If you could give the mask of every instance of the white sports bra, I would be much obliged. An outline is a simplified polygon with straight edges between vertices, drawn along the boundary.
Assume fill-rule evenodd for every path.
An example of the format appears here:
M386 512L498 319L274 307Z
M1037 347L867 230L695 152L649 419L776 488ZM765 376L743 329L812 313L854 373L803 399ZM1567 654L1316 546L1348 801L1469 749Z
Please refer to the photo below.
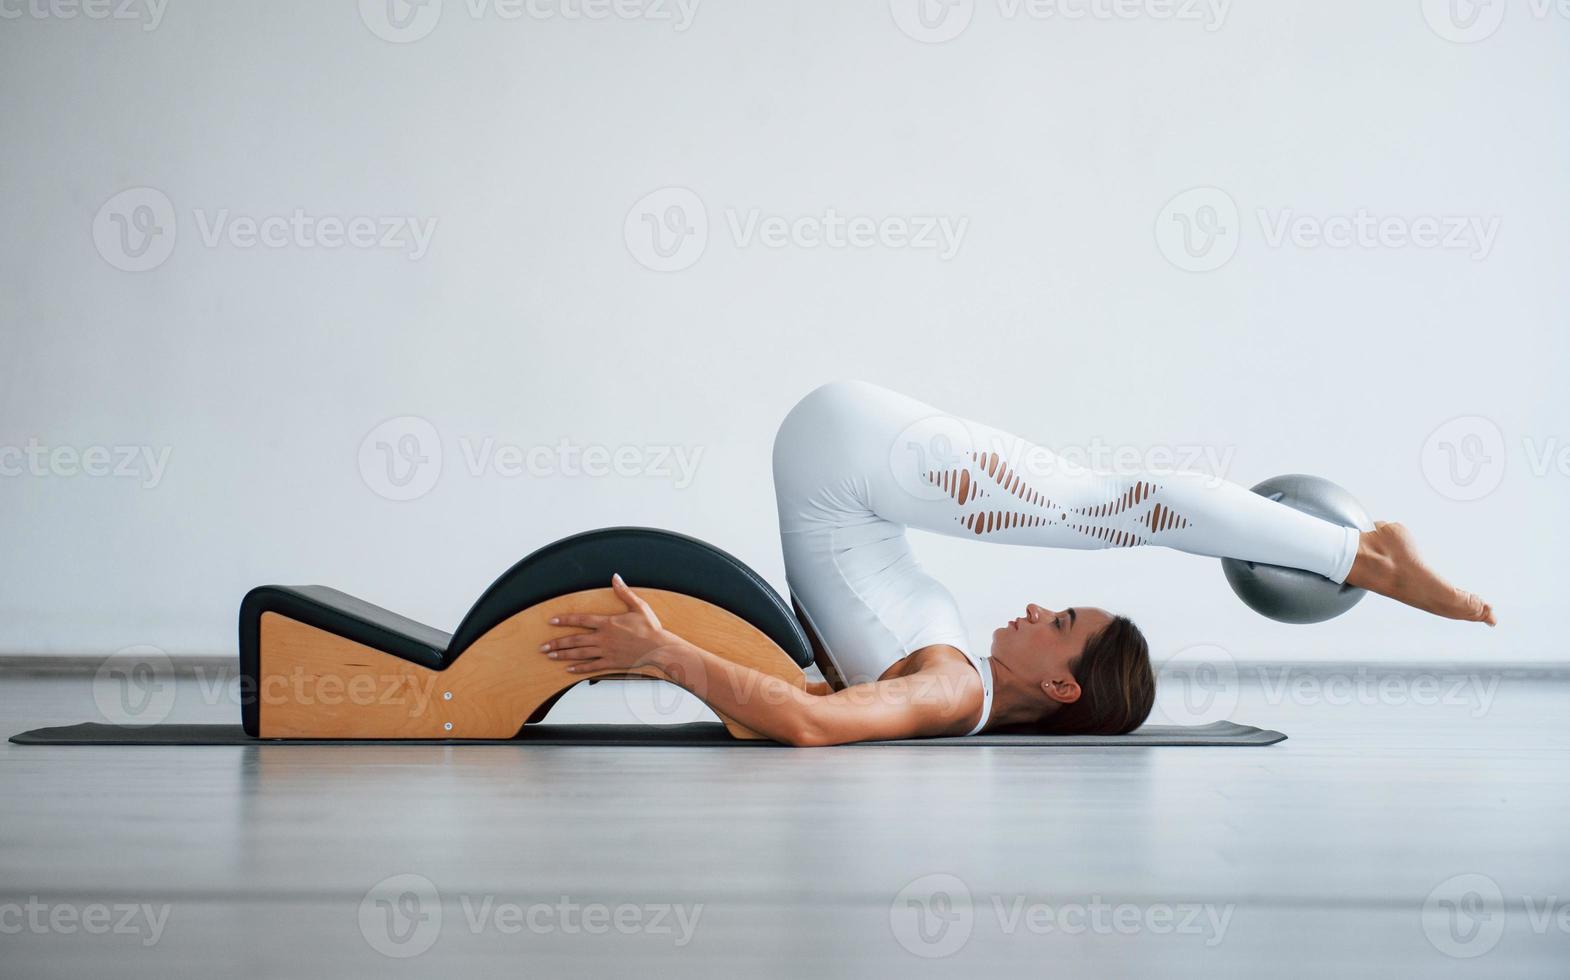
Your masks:
M975 735L981 732L989 720L992 706L994 689L994 678L990 661L992 657L974 657L967 651L962 650L975 666L981 677L983 688L983 702L979 721L976 725L967 735Z

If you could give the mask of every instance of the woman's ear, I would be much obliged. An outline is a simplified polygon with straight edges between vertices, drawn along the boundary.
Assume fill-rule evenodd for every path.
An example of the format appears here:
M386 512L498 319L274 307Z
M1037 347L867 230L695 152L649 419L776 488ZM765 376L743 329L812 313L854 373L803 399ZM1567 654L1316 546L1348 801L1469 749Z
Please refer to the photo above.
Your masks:
M1041 687L1046 697L1053 702L1061 704L1070 704L1076 702L1081 696L1081 689L1077 682L1071 676L1065 679L1050 679L1041 681Z

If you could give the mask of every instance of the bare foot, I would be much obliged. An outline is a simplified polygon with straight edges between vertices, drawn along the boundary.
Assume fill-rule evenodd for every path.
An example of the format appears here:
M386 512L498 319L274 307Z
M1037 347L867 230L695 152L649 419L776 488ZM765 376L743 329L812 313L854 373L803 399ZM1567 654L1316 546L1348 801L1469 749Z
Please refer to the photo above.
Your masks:
M1358 555L1346 580L1348 584L1381 594L1417 608L1445 618L1486 623L1492 627L1496 622L1491 607L1478 596L1449 584L1424 563L1418 555L1410 533L1399 523L1375 522L1375 530L1361 533Z

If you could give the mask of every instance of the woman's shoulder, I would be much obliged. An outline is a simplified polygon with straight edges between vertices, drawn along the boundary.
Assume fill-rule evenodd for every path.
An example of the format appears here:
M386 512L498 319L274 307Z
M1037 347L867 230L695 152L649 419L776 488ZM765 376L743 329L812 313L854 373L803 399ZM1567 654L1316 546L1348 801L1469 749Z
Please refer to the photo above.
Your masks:
M943 672L968 670L975 674L971 659L960 648L947 644L933 644L915 650L893 663L877 679L881 681L901 677L907 677L920 673Z

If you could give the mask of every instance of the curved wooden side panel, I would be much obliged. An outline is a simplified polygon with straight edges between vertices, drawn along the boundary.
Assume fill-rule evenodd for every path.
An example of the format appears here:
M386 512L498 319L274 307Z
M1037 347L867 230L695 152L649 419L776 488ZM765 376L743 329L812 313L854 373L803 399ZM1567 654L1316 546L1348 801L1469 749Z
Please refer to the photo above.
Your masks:
M275 613L263 614L260 627L259 734L265 738L417 739L503 739L513 737L566 689L590 679L637 676L665 679L652 669L567 674L564 663L546 658L537 651L545 640L581 630L549 626L548 618L565 613L617 614L626 610L609 588L567 594L521 611L486 633L445 670L433 671ZM757 628L722 608L681 593L639 588L667 629L718 655L803 687L805 675L786 653ZM722 715L726 728L737 738L761 737Z

